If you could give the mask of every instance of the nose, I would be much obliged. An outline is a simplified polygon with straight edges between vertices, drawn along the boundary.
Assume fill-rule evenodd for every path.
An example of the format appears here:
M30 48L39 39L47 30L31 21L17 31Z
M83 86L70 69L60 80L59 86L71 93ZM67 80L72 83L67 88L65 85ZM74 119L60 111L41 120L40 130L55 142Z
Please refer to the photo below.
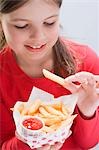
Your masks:
M33 28L30 32L30 39L38 40L42 40L45 39L45 34L42 28Z

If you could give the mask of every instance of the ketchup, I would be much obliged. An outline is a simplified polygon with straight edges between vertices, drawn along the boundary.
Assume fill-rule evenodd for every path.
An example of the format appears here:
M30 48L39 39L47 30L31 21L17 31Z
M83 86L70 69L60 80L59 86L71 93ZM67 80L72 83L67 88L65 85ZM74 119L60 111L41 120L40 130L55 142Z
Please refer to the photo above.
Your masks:
M42 128L43 126L42 122L37 118L27 118L29 119L25 119L22 124L24 124L22 125L28 129L33 130L37 130Z

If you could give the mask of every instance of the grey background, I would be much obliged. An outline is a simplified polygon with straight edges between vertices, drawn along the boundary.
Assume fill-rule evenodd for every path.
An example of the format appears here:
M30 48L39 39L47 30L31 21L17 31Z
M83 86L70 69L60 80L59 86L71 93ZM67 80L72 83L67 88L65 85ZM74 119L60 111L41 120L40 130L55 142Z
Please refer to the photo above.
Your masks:
M63 5L62 5L60 18L61 22L60 22L63 27L63 30L61 31L62 35L66 36L66 37L75 41L77 41L83 44L86 44L90 46L95 51L99 54L99 0L63 0Z

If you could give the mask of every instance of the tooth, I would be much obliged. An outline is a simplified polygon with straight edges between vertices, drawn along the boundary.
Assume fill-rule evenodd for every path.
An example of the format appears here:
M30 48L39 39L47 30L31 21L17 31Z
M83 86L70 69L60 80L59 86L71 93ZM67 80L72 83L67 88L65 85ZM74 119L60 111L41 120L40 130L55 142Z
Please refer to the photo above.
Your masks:
M33 48L36 48L36 46L33 46Z
M33 46L34 50L36 48L40 48L42 46Z

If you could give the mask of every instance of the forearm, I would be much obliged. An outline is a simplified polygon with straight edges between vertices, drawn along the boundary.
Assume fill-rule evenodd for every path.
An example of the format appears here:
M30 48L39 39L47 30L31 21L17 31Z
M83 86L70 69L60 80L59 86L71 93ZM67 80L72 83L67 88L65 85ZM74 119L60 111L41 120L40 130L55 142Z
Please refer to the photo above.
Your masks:
M92 147L98 143L99 137L99 110L97 109L95 116L93 118L87 119L83 118L80 114L77 108L76 107L76 111L75 111L78 115L76 119L75 120L75 124L73 128L73 137L75 141L81 148L85 148L88 149Z
M29 146L16 138L17 137L14 137L9 140L3 143L2 148L2 150L31 150Z
M84 97L82 96L84 100L81 100L81 95L77 103L77 105L81 113L85 116L89 118L93 116L98 108L99 104L99 95L95 92L97 91L93 92L94 90L88 93L90 94L86 97L87 96Z

